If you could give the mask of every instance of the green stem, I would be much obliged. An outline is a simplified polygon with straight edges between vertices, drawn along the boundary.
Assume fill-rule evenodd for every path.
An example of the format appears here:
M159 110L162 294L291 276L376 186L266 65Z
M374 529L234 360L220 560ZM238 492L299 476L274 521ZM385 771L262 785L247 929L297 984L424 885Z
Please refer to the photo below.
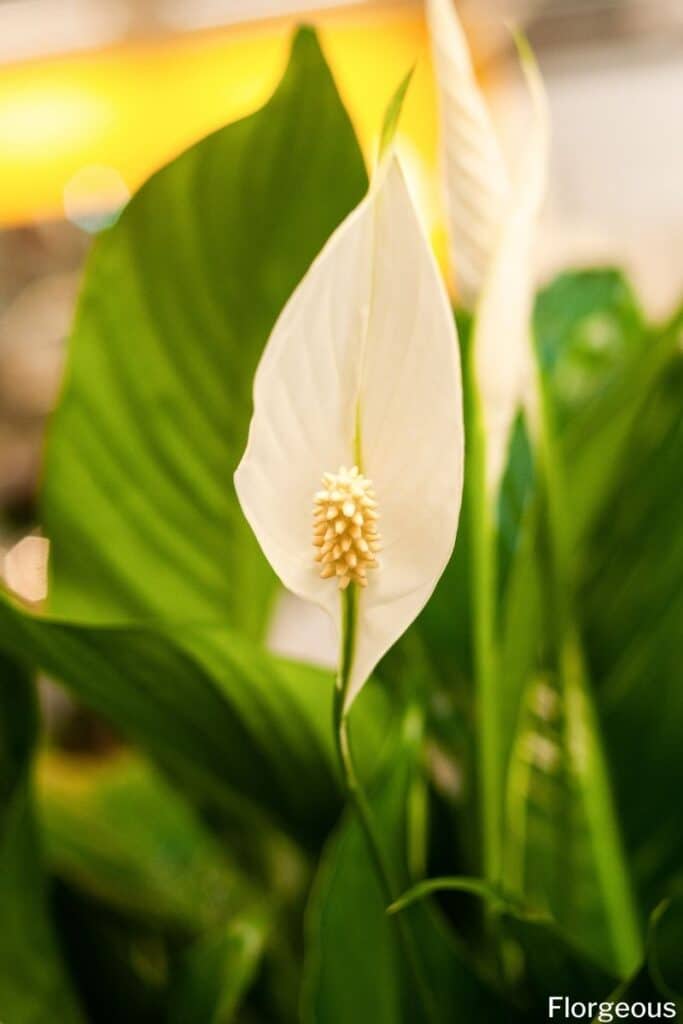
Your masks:
M357 610L357 589L352 585L343 592L342 647L339 672L336 681L333 705L333 721L335 742L346 793L356 813L377 877L382 889L384 902L388 908L398 899L401 891L376 829L371 808L356 772L351 747L348 716L345 709L346 697L353 655ZM392 918L401 950L415 981L416 991L425 1013L425 1021L433 1022L438 1020L436 1005L424 976L418 953L406 919L395 914Z
M493 885L500 883L502 872L502 786L501 737L497 683L496 627L496 582L497 576L494 521L494 512L486 481L486 443L476 389L473 385L470 390L469 435L470 481L468 507L472 545L471 593L472 597L474 660L478 705L480 799L484 873L486 880Z

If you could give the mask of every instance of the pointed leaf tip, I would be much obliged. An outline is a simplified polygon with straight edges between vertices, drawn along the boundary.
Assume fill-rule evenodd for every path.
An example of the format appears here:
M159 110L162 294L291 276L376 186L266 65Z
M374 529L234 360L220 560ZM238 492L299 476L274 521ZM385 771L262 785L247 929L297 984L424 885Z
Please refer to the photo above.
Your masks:
M292 37L291 52L293 54L298 50L308 47L312 47L321 52L320 44L316 30L314 26L309 24L300 24L295 30Z
M406 94L415 70L414 64L404 77L395 91L386 108L381 131L378 157L380 161L393 141L398 126Z

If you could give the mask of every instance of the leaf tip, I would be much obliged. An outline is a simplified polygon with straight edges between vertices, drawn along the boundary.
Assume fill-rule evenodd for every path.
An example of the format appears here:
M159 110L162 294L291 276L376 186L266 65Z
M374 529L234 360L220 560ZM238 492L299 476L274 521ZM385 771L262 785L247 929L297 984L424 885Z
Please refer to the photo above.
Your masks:
M302 23L295 28L291 41L287 63L287 71L299 64L304 64L308 61L326 63L318 35L314 26L307 23Z
M383 120L380 138L378 159L381 160L394 139L401 114L405 97L413 76L416 64L412 65L401 81L392 96L387 106Z

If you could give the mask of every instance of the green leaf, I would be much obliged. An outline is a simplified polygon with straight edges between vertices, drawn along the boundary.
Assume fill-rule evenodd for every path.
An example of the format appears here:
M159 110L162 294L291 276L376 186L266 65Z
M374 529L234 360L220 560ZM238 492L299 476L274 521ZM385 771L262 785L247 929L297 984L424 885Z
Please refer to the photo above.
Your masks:
M307 950L304 968L303 1021L318 1024L347 1024L349 1020L372 1024L404 1024L425 1018L410 982L411 975L397 944L394 923L388 915L362 832L354 816L349 814L323 857L308 910ZM496 998L479 979L443 922L425 906L406 913L408 927L426 987L431 994L435 1021L502 1019ZM400 746L393 754L389 771L375 792L371 802L378 831L400 879L407 880L407 851L412 824L408 821L411 793L419 781L419 744L409 728L409 716Z
M629 455L588 547L581 593L591 671L600 684L599 704L609 749L626 841L645 908L649 910L669 892L669 880L679 874L683 857L680 798L683 787L683 760L679 751L683 726L683 689L680 684L680 640L683 630L683 533L683 496L677 483L683 454L683 424L680 413L683 396L683 360L678 352L671 359L663 380L651 395L629 439Z
M546 1019L549 995L570 992L573 999L600 998L613 987L614 978L579 950L551 919L514 902L482 879L461 876L428 879L412 887L391 908L396 914L438 892L456 892L474 896L494 917L496 933L501 941L500 957L507 962L507 977L511 987L510 996L523 1003L532 1020Z
M52 543L50 601L54 613L82 621L117 622L156 618L174 621L227 621L254 636L261 634L274 580L237 505L231 477L246 443L254 368L281 307L331 232L365 194L367 178L358 144L312 30L301 30L295 38L290 63L278 90L262 110L207 137L151 178L133 199L115 226L98 239L90 258L75 323L63 396L51 427L43 495L43 522Z
M379 153L380 160L393 141L399 122L406 94L413 76L414 68L411 68L403 78L393 95L386 109L380 134Z
M185 954L175 982L171 990L168 1024L186 1024L191 1021L206 1024L227 1024L235 1019L235 1012L253 980L262 957L269 930L269 919L262 909L255 908L244 913L227 925L203 937Z
M578 945L609 971L622 975L634 967L641 949L637 923L633 918L629 876L611 794L600 734L581 668L568 664L559 675L544 674L530 682L511 758L508 778L506 836L506 884L530 902L549 911Z
M89 922L101 946L110 947L113 960L121 957L119 986L127 986L130 1007L144 998L152 1002L156 987L145 983L145 970L134 973L138 963L126 964L124 943L137 943L144 958L145 947L158 943L163 935L177 944L190 936L192 944L177 954L167 971L171 976L170 992L165 993L164 971L157 985L159 1002L167 998L171 1021L228 1021L259 963L271 921L253 885L232 864L179 797L141 759L125 753L92 762L78 757L52 754L41 762L40 817L50 870L88 901ZM86 962L80 944L71 953L82 973L96 974L105 985L117 965Z
M558 425L562 428L589 403L602 396L610 379L631 356L641 351L646 329L640 308L629 284L621 272L615 269L591 269L563 273L538 294L534 312L534 328L542 371L550 383Z
M10 660L0 657L0 1016L10 1024L44 1024L56 1020L69 1024L79 1024L82 1018L63 970L50 916L41 856L31 797L30 766L36 731L36 714L31 684Z
M41 761L38 794L39 818L50 872L118 912L165 930L191 934L216 926L233 917L255 893L248 881L234 866L229 864L216 842L194 816L180 797L143 760L126 753L92 762L88 759L54 754Z
M181 632L158 628L84 627L29 615L0 593L0 647L33 666L37 664L66 685L85 704L98 711L144 750L197 800L230 814L237 796L268 812L276 822L298 838L316 845L326 833L340 808L330 726L333 683L329 673L277 659L259 651L227 629L218 627L188 628ZM383 695L370 687L359 705L356 728L364 771L375 762L387 724Z
M632 969L639 942L631 892L634 877L647 896L645 907L664 894L663 880L680 865L680 822L675 807L680 784L677 748L681 719L674 655L681 624L680 567L683 563L677 529L681 511L672 507L670 483L680 456L680 440L671 442L658 471L657 443L638 459L633 449L634 432L648 435L662 428L661 384L679 341L682 321L680 314L661 330L643 332L638 344L632 336L620 359L614 361L566 426L564 436L575 566L586 574L576 603L587 628L596 697L588 686L579 649L562 665L545 660L536 638L543 636L545 598L543 541L532 509L513 570L506 605L504 653L511 710L522 692L508 790L508 882L547 904L576 940L622 974ZM679 397L668 405L669 432L678 430ZM601 703L602 722L595 713L595 696ZM650 551L644 550L644 538L652 538ZM628 864L626 851L638 854Z
M611 773L577 636L572 637L554 655L550 645L552 609L548 620L548 543L544 525L543 496L531 494L513 556L504 600L502 658L506 673L504 722L509 766L506 867L509 884L551 909L567 930L605 964L623 973L631 969L640 944L620 826L612 794ZM618 273L607 271L564 275L539 297L536 313L537 340L553 405L553 419L558 419L569 507L562 510L570 531L571 567L577 578L584 561L587 534L609 496L611 487L628 459L628 436L662 372L676 339L673 324L658 334L646 327L626 283ZM577 595L568 593L564 596L570 606ZM587 598L583 595L577 606L583 611Z
M506 687L501 700L506 739L505 848L505 883L510 890L547 909L580 946L610 970L624 976L640 958L641 945L632 884L611 784L610 770L580 643L573 623L558 638L554 621L547 543L539 501L529 508L505 599L502 656ZM562 596L571 608L573 594L564 592Z
M571 513L567 518L577 552L602 511L618 478L626 457L629 436L671 358L679 346L683 327L683 308L665 325L652 327L646 323L631 289L621 271L605 269L564 273L538 295L534 318L536 345L558 429L571 501Z
M663 327L649 329L642 334L640 345L630 347L626 357L620 361L595 397L568 423L563 439L564 458L567 469L567 480L572 503L571 515L568 519L574 544L577 551L603 511L629 457L628 446L631 433L638 422L650 397L657 388L673 355L679 348L683 334L683 308Z

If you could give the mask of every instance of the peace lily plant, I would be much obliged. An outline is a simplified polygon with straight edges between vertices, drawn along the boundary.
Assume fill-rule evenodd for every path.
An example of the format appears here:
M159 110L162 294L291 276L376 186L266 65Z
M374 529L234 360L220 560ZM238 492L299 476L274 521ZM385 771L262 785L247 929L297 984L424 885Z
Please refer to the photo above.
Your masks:
M680 312L667 324L648 323L625 276L615 269L568 271L534 294L533 246L548 166L549 117L541 79L525 40L516 38L530 121L521 146L508 155L497 137L452 0L425 0L440 111L443 183L455 285L451 304L393 142L410 75L390 101L370 182L359 143L314 30L298 30L282 81L265 107L203 139L152 177L92 247L70 344L69 364L45 456L40 522L4 517L1 541L32 531L0 564L0 936L0 1017L15 1024L116 1019L202 1024L226 1020L312 1024L537 1024L564 995L591 1020L599 1001L674 999L683 909L680 893L683 704L677 679L681 573L680 518L670 492L680 455ZM330 616L339 648L335 684L323 667L269 649L280 583ZM46 741L38 740L34 670L66 688L79 713L45 686Z

